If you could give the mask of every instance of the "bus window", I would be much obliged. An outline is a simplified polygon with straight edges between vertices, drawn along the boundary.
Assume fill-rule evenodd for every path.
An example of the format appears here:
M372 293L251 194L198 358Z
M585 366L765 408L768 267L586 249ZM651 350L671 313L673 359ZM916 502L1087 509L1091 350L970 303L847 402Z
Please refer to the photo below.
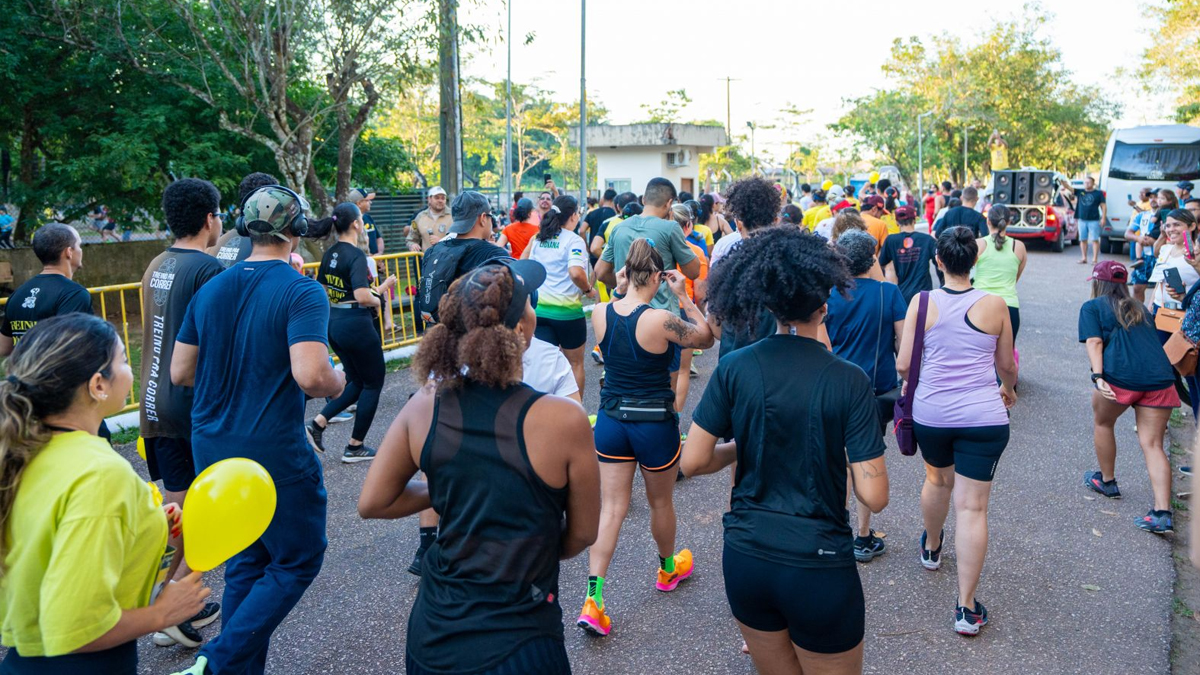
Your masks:
M1200 143L1184 144L1129 144L1117 140L1114 146L1108 177L1123 180L1174 181L1200 179Z

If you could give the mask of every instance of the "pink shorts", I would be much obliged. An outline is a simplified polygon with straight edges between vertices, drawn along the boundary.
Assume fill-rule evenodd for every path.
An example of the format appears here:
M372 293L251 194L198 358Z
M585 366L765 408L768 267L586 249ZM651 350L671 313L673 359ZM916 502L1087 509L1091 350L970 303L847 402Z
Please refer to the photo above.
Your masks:
M1175 408L1180 406L1181 402L1178 393L1173 385L1159 390L1145 392L1125 390L1109 383L1109 386L1115 395L1117 403L1128 406L1162 408Z

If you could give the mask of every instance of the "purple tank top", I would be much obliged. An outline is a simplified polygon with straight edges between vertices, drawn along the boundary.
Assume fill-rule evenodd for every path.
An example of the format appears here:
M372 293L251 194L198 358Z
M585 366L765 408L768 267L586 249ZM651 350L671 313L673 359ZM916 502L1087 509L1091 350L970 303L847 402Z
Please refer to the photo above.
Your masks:
M1008 425L1009 419L999 392L995 369L995 353L998 336L982 333L966 323L968 310L988 293L977 289L960 294L953 294L939 289L930 293L930 299L937 305L938 315L936 323L926 331L920 377L913 405L913 420L925 426L949 428L975 427Z

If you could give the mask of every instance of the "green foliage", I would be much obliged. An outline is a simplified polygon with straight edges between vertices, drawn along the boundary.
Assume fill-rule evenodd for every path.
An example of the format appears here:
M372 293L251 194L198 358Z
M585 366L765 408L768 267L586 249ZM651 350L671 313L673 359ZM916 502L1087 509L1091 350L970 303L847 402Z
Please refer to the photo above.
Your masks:
M665 99L657 104L641 104L641 109L649 116L640 123L675 123L680 122L683 111L693 102L684 89L669 90Z
M1177 122L1200 125L1200 0L1169 0L1164 4L1150 4L1147 9L1159 24L1151 35L1151 46L1146 50L1140 74L1147 88L1153 93L1175 97Z
M991 167L986 138L997 129L1009 143L1009 164L1073 172L1099 160L1108 134L1108 125L1118 112L1116 105L1105 101L1095 89L1073 84L1059 52L1042 33L1051 19L1036 5L1030 5L1026 21L997 23L975 45L964 45L949 35L934 39L929 49L919 38L897 39L883 70L897 87L849 101L852 109L830 128L854 136L861 148L878 152L880 159L897 166L905 175L914 178L917 165L916 115L932 109L935 113L925 119L924 165L929 179L948 176L962 183L972 177L963 175L963 134L967 134L969 172L984 177Z

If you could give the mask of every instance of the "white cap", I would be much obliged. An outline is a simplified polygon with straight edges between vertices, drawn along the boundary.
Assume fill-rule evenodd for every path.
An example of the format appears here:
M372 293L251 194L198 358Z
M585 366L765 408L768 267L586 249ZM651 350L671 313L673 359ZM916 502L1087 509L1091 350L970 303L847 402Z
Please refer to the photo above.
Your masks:
M427 191L427 197L431 197L439 195L447 195L446 191L440 186L434 186Z

